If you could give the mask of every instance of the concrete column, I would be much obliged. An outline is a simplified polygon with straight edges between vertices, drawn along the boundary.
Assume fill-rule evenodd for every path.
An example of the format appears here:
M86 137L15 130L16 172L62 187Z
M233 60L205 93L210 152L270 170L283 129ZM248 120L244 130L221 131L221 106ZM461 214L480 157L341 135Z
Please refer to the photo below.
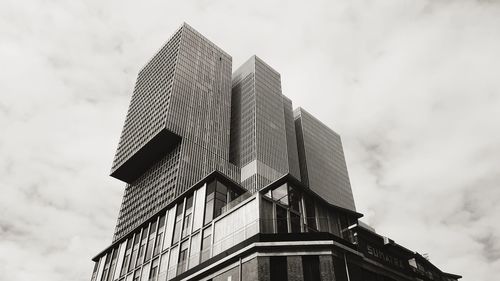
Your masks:
M328 255L320 255L319 258L320 269L320 273L321 281L336 281L333 264L333 260L332 256Z
M258 265L258 280L261 281L271 281L270 278L270 258L268 257L257 257Z
M242 281L259 281L258 276L258 265L257 258L254 258L249 261L242 263L242 268L241 266L242 274Z
M288 281L303 281L303 279L302 256L289 256L288 255L287 260Z

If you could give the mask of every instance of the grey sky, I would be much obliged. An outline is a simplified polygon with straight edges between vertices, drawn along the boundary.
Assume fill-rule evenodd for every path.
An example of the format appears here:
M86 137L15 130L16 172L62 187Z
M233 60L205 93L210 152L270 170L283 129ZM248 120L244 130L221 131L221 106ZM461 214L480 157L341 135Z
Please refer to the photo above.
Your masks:
M500 3L493 1L456 0L426 1L422 0L268 1L27 1L4 0L0 5L0 244L0 280L32 281L89 280L92 268L91 257L110 244L124 185L108 175L137 72L184 20L234 57L233 69L255 53L281 73L284 94L322 120L342 136L357 208L377 231L420 253L429 253L432 262L444 270L464 275L464 280L496 280L500 271Z

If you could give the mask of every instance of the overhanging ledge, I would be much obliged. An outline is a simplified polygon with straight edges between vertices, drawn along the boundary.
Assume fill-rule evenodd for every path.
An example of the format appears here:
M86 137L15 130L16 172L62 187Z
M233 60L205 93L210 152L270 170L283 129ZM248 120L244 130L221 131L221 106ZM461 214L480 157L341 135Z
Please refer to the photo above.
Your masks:
M182 138L176 134L169 131L169 130L164 129L159 132L123 163L111 171L111 176L127 183L131 183L135 180L154 164L156 162L173 149L181 142Z

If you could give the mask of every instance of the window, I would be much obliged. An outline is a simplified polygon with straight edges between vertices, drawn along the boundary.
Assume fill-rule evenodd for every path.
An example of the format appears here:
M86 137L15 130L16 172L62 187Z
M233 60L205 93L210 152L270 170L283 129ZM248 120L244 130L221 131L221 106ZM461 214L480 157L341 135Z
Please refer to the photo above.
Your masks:
M349 229L349 227L351 224L349 219L346 215L342 214L339 217L341 232L342 238L346 239L347 240L352 241L352 233Z
M131 272L135 267L135 262L137 257L139 241L140 241L140 232L138 232L137 234L136 232L134 239L134 243L132 252L131 259L129 267L128 272Z
M158 280L162 281L166 280L167 273L168 269L168 261L169 253L167 252L161 255L160 267L158 276Z
M287 281L288 279L287 260L285 256L274 256L270 257L270 280L280 280ZM320 280L319 278L316 280Z
M228 198L228 190L226 186L219 182L217 182L216 189L214 207L214 218L218 217L222 212L223 207L227 204Z
M163 236L165 221L166 216L164 215L162 215L159 220L158 230L157 232L157 236L154 249L153 252L153 256L159 255L163 240Z
M137 270L136 270L133 277L133 281L139 281L140 279L140 269L139 269Z
M327 211L325 207L319 204L317 204L318 214L319 230L323 232L328 232L329 230L329 224L328 220Z
M273 203L268 200L264 198L262 198L261 205L262 210L261 211L262 217L260 218L261 224L261 229L262 233L274 233L273 220Z
M200 237L201 235L199 231L198 233L192 236L191 235L191 240L190 255L188 268L191 268L197 265L198 265L200 256Z
M98 260L97 262L95 262L92 276L91 280L94 280L96 278L99 262Z
M316 214L315 210L314 201L309 197L305 197L306 217L307 226L309 231L317 231L316 218Z
M154 248L153 255L154 256L158 255L160 253L161 245L161 244L163 240L163 233L159 232L156 240Z
M151 267L151 268L148 280L150 281L154 281L158 274L158 268L159 260L158 258L154 260L153 261Z
M167 277L167 281L168 280L176 276L177 268L177 262L178 258L179 248L178 246L175 246L170 249L169 265Z
M155 237L153 236L152 235L148 243L146 252L145 261L149 261L151 258L153 250L154 242Z
M182 215L183 207L183 203L179 203L177 206L176 212L176 216L174 228L173 237L172 243L175 243L179 241L180 237L180 230L182 222Z
M284 208L278 205L276 205L276 212L277 222L276 221L277 228L277 233L288 233L287 216L287 210Z
M206 198L205 213L204 224L206 224L212 221L213 219L214 202L216 181L213 181L207 185L206 192Z
M202 262L210 258L210 253L212 241L211 240L212 237L211 236L212 232L211 227L212 226L208 227L204 230L203 231L201 257L201 262Z
M330 233L340 236L340 228L338 220L338 217L336 213L329 211L328 214L329 225L329 229Z
M181 244L180 249L178 264L178 267L177 274L179 274L185 271L187 263L188 253L188 239Z
M206 198L205 215L204 224L207 224L215 218L222 214L223 208L232 200L238 197L238 194L230 189L220 182L214 181L207 185L206 192Z
M112 259L111 263L110 274L108 276L107 280L110 281L112 280L112 276L115 271L116 267L117 260L118 254L118 248L115 248L113 251Z
M144 259L145 250L147 241L147 226L145 226L142 230L142 237L137 260L136 266L137 266L141 265Z
M127 266L129 262L130 255L132 243L133 239L131 238L132 239L128 239L126 246L125 255L120 272L120 277L124 276L126 274L127 270Z
M299 191L291 186L289 186L289 200L290 208L295 211L298 212L300 212L300 210L301 196Z
M191 231L191 222L193 206L193 195L192 195L186 199L186 203L183 227L182 233L182 237L186 237Z
M301 222L300 215L297 214L293 212L290 212L290 216L291 232L294 233L300 233L301 231Z
M273 190L272 192L272 196L274 200L284 205L288 205L289 203L288 199L287 184L284 184L279 187Z
M101 281L105 281L106 279L106 277L109 271L110 263L111 253L108 253L106 256L104 267L103 273L101 277Z
M313 281L320 280L319 258L318 256L317 256L303 256L302 259L303 273L304 277L304 281Z

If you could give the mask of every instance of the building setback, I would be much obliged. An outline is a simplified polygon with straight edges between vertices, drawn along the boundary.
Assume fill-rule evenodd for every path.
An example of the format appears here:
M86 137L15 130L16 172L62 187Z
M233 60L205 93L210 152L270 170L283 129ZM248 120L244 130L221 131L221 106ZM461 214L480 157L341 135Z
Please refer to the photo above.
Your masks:
M351 281L384 280L390 281L413 280L456 281L460 276L443 272L419 254L401 246L358 221L362 214L356 212L343 151L339 135L301 108L292 111L292 101L282 94L280 74L255 55L231 74L231 56L184 23L139 73L111 171L112 176L127 183L111 245L95 256L91 281L147 281L184 280L228 281L287 280L330 280Z

